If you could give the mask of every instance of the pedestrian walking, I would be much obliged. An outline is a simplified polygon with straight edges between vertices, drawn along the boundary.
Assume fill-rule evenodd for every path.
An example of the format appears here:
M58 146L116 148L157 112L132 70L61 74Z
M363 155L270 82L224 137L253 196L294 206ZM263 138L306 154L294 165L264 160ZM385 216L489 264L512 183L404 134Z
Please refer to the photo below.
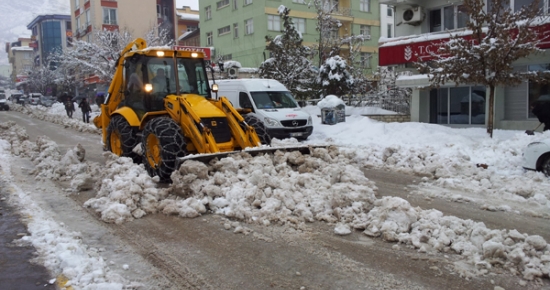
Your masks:
M91 108L86 98L83 98L79 104L79 108L80 108L82 112L83 122L88 123L89 123Z
M64 103L66 112L68 117L72 119L73 113L75 110L74 105L72 101L73 100L65 100Z

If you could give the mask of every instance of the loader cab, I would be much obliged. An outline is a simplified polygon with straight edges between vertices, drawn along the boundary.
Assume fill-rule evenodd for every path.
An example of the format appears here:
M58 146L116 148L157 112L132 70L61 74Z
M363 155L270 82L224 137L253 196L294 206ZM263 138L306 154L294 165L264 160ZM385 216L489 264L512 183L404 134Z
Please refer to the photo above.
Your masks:
M130 107L140 116L147 112L158 111L164 110L164 98L170 95L195 94L210 98L210 91L208 87L208 81L204 67L203 60L199 58L167 57L163 57L138 54L131 56L125 60L124 82L124 99L121 105Z

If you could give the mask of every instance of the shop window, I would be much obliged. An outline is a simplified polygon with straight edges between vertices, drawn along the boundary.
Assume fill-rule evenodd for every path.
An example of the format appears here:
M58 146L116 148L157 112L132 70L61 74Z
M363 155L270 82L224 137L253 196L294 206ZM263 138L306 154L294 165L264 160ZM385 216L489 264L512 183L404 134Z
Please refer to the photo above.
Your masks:
M443 124L484 125L485 121L486 93L485 87L455 87L434 89L430 91L430 123Z

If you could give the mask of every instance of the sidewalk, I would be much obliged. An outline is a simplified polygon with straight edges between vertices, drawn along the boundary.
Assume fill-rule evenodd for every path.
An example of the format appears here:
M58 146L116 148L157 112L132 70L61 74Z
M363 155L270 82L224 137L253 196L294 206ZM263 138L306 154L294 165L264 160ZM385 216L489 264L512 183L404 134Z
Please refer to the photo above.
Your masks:
M55 284L51 285L48 281L52 278L45 267L29 263L34 256L35 249L31 246L18 247L12 243L15 239L21 238L21 234L28 234L26 227L19 219L19 214L6 202L7 194L4 188L0 187L0 285L0 289L26 290L31 289L57 289Z

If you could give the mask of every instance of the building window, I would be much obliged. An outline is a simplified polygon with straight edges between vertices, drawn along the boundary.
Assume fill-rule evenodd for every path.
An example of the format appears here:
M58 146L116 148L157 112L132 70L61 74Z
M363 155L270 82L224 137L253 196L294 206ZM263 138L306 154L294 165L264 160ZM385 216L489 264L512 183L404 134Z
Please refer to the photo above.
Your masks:
M157 18L162 18L161 9L161 5L159 4L156 5L157 11Z
M305 4L305 0L293 0L293 3L304 4Z
M254 30L253 25L253 19L248 19L244 21L245 25L245 33L246 35L250 35L253 34Z
M360 0L360 11L365 12L370 12L370 0Z
M280 16L276 15L268 15L268 30L275 31L280 31L280 26L281 28L280 21Z
M430 91L430 123L443 124L462 124L471 125L469 124L481 125L485 124L485 115L486 93L485 87L478 86L474 87L469 87L455 87L434 89Z
M253 0L244 0L244 6L249 5L253 3Z
M82 28L81 25L80 16L78 17L76 17L76 28L75 28L77 31L78 34Z
M305 33L306 31L306 19L302 18L295 18L294 20L293 18L294 25L296 30L301 33Z
M393 25L391 24L387 24L387 37L389 38L393 37L392 36Z
M191 25L187 25L186 30L188 32L194 31L198 29L198 26Z
M469 18L466 9L463 5L453 5L428 11L429 12L430 22L430 32L435 32L449 30L466 27L467 22Z
M103 24L116 25L117 25L116 9L107 8L103 8Z
M392 17L393 15L393 8L391 6L387 6L387 15L388 17Z
M550 100L550 84L539 83L531 81L529 81L528 100L528 118L535 118L536 116L531 112L530 108L530 104L540 99L545 100ZM550 63L546 63L548 64L529 65L528 68L529 71L541 71L550 70Z
M238 38L238 23L235 23L233 24L234 38Z
M75 10L79 9L80 5L79 4L79 0L74 0L75 6Z
M361 65L365 68L371 69L371 62L372 54L367 52L362 52L360 53L360 57Z
M218 36L224 35L230 33L230 26L228 25L224 27L218 29Z
M237 10L238 8L238 0L232 0L233 5L231 6L233 6L233 10Z
M229 0L221 0L223 1L218 1L217 4L217 9L219 9L223 8L227 6L229 6Z
M168 7L167 6L163 6L163 16L168 16Z
M86 27L90 26L91 24L91 14L90 9L87 9L86 12Z
M206 20L208 20L212 19L212 13L211 6L208 6L205 8Z
M371 32L371 27L368 25L360 25L360 29L359 34L365 36L370 36Z
M211 32L207 32L206 35L206 45L208 46L212 46L213 44L213 33Z

